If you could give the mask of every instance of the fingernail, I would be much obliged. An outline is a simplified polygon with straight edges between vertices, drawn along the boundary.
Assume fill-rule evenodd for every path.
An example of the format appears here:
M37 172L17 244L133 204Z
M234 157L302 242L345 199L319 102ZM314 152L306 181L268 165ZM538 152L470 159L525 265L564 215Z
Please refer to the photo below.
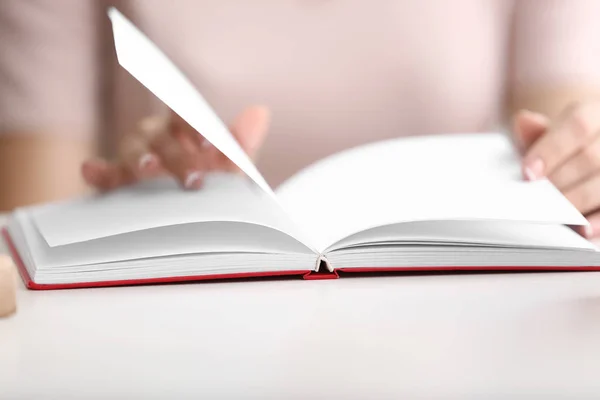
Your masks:
M184 187L187 189L198 189L201 187L204 175L204 173L200 171L195 171L188 173L184 182Z
M144 154L144 155L140 157L138 164L138 168L143 171L144 170L148 169L150 167L156 162L156 158L151 154Z
M528 163L524 167L524 175L528 180L533 181L542 178L544 175L544 168L545 166L543 160L538 158Z
M585 227L584 225L584 233L585 237L589 238L593 237L593 229L590 225L586 225Z
M536 178L532 171L527 167L524 168L524 172L525 178L529 181L534 181Z

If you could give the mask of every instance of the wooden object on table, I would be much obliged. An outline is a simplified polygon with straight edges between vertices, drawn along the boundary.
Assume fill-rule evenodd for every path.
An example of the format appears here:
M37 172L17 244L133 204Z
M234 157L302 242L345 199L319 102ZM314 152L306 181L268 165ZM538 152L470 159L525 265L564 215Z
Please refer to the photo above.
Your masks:
M11 258L4 255L0 255L0 318L10 315L16 311L16 285L15 268Z

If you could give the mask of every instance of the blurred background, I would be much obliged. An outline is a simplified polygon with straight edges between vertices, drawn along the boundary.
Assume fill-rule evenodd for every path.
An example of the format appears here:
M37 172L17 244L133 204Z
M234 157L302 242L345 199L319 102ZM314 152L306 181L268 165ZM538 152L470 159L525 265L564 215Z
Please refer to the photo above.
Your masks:
M301 168L336 151L377 140L401 136L461 132L481 132L507 126L511 113L523 107L553 116L573 101L597 97L600 80L600 1L594 0L344 0L271 0L249 1L225 0L0 0L0 212L24 205L73 197L91 191L81 176L81 163L92 157L118 158L120 138L139 129L140 120L158 115L169 119L167 109L116 64L107 8L114 5L147 34L189 77L225 122L231 122L247 106L260 103L271 109L272 123L256 163L274 187Z

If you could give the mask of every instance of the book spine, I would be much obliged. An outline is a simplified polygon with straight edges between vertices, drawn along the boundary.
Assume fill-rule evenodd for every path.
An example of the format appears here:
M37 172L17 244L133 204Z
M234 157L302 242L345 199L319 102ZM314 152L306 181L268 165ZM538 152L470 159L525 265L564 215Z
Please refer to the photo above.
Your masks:
M334 270L328 260L324 255L320 254L316 262L315 270L308 273L302 277L306 280L315 280L332 279L336 279L340 277Z
M316 261L315 271L320 272L326 272L326 271L330 272L334 272L334 270L325 255L321 254L320 253Z

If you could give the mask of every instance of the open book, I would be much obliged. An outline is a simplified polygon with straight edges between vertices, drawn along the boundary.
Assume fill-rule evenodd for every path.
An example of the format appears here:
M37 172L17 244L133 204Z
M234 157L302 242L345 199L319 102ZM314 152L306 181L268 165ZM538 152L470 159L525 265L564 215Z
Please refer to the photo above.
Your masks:
M300 275L310 278L331 278L342 272L417 270L542 269L600 269L600 251L569 227L588 223L549 181L523 182L518 157L505 134L459 134L390 140L343 151L304 169L273 191L208 104L183 75L141 32L113 8L109 13L112 21L118 58L121 65L241 168L245 175L218 173L208 175L204 188L197 192L182 191L172 179L157 179L108 193L66 202L17 209L3 232L28 288L43 289L276 275Z

